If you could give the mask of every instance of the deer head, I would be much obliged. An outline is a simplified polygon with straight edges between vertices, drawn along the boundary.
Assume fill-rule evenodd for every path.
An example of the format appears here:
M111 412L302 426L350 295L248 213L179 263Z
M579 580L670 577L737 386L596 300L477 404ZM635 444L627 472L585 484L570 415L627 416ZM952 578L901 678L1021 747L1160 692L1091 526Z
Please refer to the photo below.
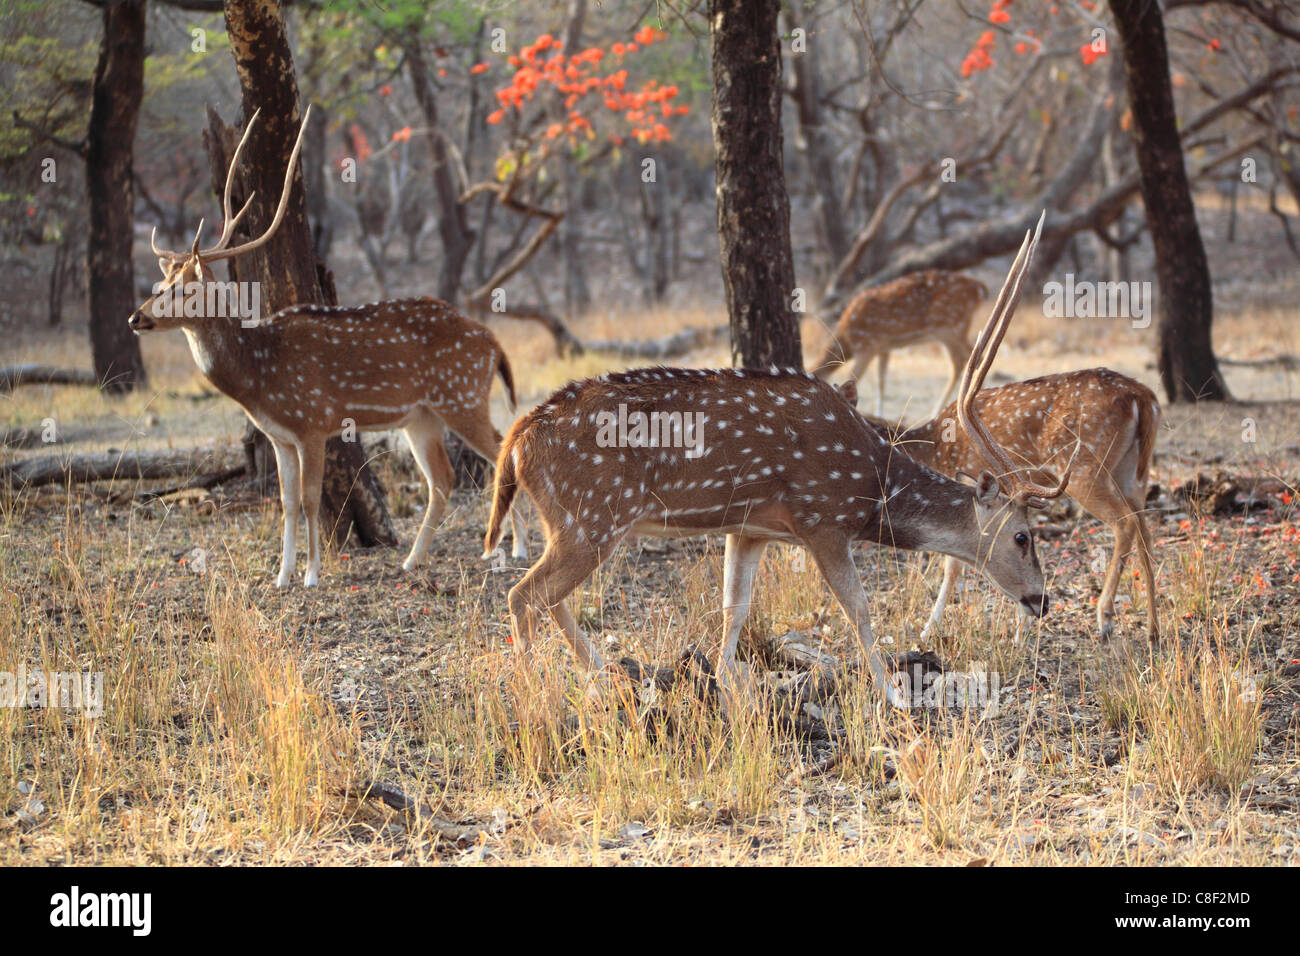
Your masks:
M231 247L230 242L236 228L251 206L255 193L250 195L238 213L232 214L231 195L234 177L240 156L261 110L253 114L232 156L223 193L223 225L221 233L213 246L200 249L203 224L202 219L189 252L178 252L161 248L156 243L156 226L151 235L151 246L163 275L152 296L131 315L128 321L130 328L138 334L149 331L185 328L205 319L230 316L230 294L238 292L222 284L220 297L208 296L208 285L216 279L210 263L246 254L266 244L279 228L286 210L295 167L311 110L310 105L306 111L286 169L281 196L272 222L262 235L245 243ZM212 309L208 304L219 300L224 306Z
M1040 617L1046 610L1046 600L1041 588L1042 575L1029 526L1028 508L1041 507L1064 492L1080 449L1078 441L1064 470L1051 485L1032 482L1024 475L1027 469L1016 466L1003 446L994 438L976 410L976 400L1020 298L1025 277L1042 230L1042 216L1032 236L1027 235L996 300L989 322L984 326L964 368L957 406L958 426L995 471L985 469L975 481L974 505L979 533L975 564L1002 590L1028 612ZM1026 572L1041 585L1037 593L1025 593Z

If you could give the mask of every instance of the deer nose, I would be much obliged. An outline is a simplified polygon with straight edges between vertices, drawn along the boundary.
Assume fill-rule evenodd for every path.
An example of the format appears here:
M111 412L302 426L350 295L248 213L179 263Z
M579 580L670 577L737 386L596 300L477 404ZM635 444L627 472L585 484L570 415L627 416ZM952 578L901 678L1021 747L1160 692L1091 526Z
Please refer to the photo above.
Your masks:
M129 328L136 332L149 330L154 327L152 321L147 318L139 308L128 317L128 324Z
M1030 595L1022 598L1020 602L1021 606L1031 615L1035 617L1041 618L1046 615L1048 607L1048 596L1044 593L1034 595Z

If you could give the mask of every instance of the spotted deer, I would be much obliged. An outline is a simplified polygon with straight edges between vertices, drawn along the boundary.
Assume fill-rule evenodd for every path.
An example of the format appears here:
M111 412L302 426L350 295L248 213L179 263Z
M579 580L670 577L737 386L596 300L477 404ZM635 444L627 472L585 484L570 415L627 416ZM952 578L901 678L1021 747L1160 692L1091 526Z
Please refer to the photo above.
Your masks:
M1160 406L1152 390L1128 377L1103 367L1033 378L966 396L994 440L990 447L999 460L1001 474L1033 468L1062 459L1077 443L1080 452L1064 491L1086 511L1108 524L1116 536L1097 609L1100 636L1109 637L1114 631L1114 601L1126 556L1136 549L1147 594L1147 635L1154 641L1159 635L1152 539L1144 517L1149 474L1160 415ZM971 441L966 431L956 426L961 407L956 402L928 421L896 433L896 442L908 456L946 475L973 474L983 466L988 450ZM947 558L944 579L922 636L928 636L939 624L959 569L957 559Z
M948 402L971 350L967 331L975 308L987 298L987 289L980 281L959 273L942 270L926 270L906 275L880 286L864 289L850 300L833 331L832 338L812 372L824 380L836 369L852 360L851 381L860 379L873 358L878 357L876 415L883 415L886 373L890 351L930 340L942 343L952 363L951 376L936 406L934 415Z
M319 511L327 439L343 432L401 428L428 486L428 502L417 536L403 568L410 571L426 556L455 478L443 444L448 427L477 452L494 461L502 439L488 416L492 380L500 375L512 410L516 395L509 361L493 334L446 303L430 298L383 301L352 307L293 305L263 321L245 322L226 314L232 291L216 279L212 264L256 250L268 241L282 222L310 107L290 156L280 200L271 224L261 236L233 247L229 243L253 196L232 216L231 186L240 155L258 115L254 114L232 157L223 197L224 226L215 245L201 249L202 222L188 253L163 250L150 238L164 278L153 295L128 318L136 334L180 328L185 333L195 362L212 385L239 404L274 446L284 513L283 548L278 586L288 586L296 565L298 513L304 513L307 529L306 587L318 584L321 557ZM512 516L515 557L526 557L526 530L519 514ZM175 308L182 291L185 309Z
M1058 495L1069 480L1070 462L1053 485L1031 483L1013 469L1003 477L985 469L973 487L944 476L894 450L884 434L860 415L840 390L802 371L773 368L768 370L651 368L607 375L566 386L514 424L499 453L486 551L495 549L503 519L521 487L535 503L545 528L545 552L509 594L515 647L526 656L533 643L539 614L548 611L582 665L598 671L604 663L592 640L580 630L563 600L630 534L669 537L724 533L723 636L712 662L730 701L738 685L733 659L763 550L770 541L798 543L808 549L855 630L879 688L895 705L904 706L902 694L889 681L871 630L868 599L852 560L853 542L868 540L906 549L942 552L978 567L1028 615L1041 616L1048 610L1043 578L1029 528L1026 506ZM1017 301L1037 238L1028 234L965 370L963 396L977 391ZM1005 459L968 403L961 424L985 450L989 466L999 469ZM616 441L634 418L644 427L635 441Z

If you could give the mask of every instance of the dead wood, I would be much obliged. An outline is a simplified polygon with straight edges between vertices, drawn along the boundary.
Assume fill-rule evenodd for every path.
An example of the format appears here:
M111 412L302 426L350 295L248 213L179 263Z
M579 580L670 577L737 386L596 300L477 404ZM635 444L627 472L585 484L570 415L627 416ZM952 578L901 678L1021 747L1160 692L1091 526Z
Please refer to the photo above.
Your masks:
M13 488L31 487L54 483L79 483L105 480L134 481L217 473L229 467L230 453L225 449L197 448L183 450L101 453L45 456L0 465L0 478Z
M94 373L88 370L62 368L31 363L0 367L0 392L7 393L20 385L65 384L84 386L98 386L99 382Z
M460 825L437 815L428 805L406 794L395 786L381 781L370 781L352 788L348 793L358 799L376 798L387 806L400 812L413 815L417 821L426 823L443 838L462 846L474 843L488 832L484 827L473 825Z

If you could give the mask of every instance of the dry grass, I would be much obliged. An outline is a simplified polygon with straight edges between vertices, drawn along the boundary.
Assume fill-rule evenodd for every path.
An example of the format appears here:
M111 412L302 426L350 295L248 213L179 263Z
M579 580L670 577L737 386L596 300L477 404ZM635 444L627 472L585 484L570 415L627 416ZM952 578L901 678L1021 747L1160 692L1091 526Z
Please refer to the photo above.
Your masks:
M1300 845L1294 809L1300 778L1296 744L1300 618L1297 511L1278 500L1250 520L1154 515L1168 641L1153 649L1137 642L1144 607L1131 579L1122 587L1120 638L1105 646L1090 638L1099 576L1090 572L1096 521L1041 546L1057 601L1052 616L1017 642L1008 602L970 581L950 611L940 652L950 669L997 673L1003 691L997 711L885 711L868 680L849 682L823 714L846 733L841 761L825 773L814 772L808 747L755 711L728 721L690 692L592 686L553 637L520 669L508 639L503 595L520 571L490 572L477 558L485 502L471 491L459 491L426 571L401 576L396 553L330 554L319 592L273 589L280 515L272 502L217 509L133 505L118 486L0 494L0 670L102 671L106 698L102 718L59 709L0 708L0 863L421 862L767 864L851 863L1236 864L1293 862ZM702 541L626 551L607 564L575 596L575 611L609 652L664 664L717 636L720 546ZM114 401L77 388L24 388L2 407L0 424L27 424L54 415L82 448L230 443L243 427L225 399L193 401L202 384L180 339L147 343L152 392ZM1155 474L1166 489L1196 471L1221 467L1296 479L1300 466L1294 404L1169 411ZM1153 383L1149 331L1061 327L1031 313L1020 318L998 369L1017 376L1104 362ZM830 654L854 653L846 622L817 574L794 548L771 547L763 565L750 635L800 630ZM899 650L910 648L937 585L938 560L864 548L858 562L876 599L873 626ZM603 359L555 360L546 337L526 325L498 326L531 402L572 376L607 370ZM361 779L389 779L449 817L487 826L482 845L463 850L441 841L425 823L346 795ZM899 354L891 365L890 411L925 409L946 375L938 356L923 348ZM1294 329L1272 312L1221 321L1222 351L1247 359L1263 348L1297 352ZM703 311L603 317L583 324L583 336L639 338L721 319ZM407 464L392 455L380 462L404 541L411 538L421 493ZM1291 399L1297 374L1232 367L1229 382L1259 399ZM15 357L84 363L79 337L25 343ZM1240 441L1244 414L1259 419L1255 445ZM202 572L179 561L198 546L207 554ZM721 349L691 357L691 365L726 362Z

